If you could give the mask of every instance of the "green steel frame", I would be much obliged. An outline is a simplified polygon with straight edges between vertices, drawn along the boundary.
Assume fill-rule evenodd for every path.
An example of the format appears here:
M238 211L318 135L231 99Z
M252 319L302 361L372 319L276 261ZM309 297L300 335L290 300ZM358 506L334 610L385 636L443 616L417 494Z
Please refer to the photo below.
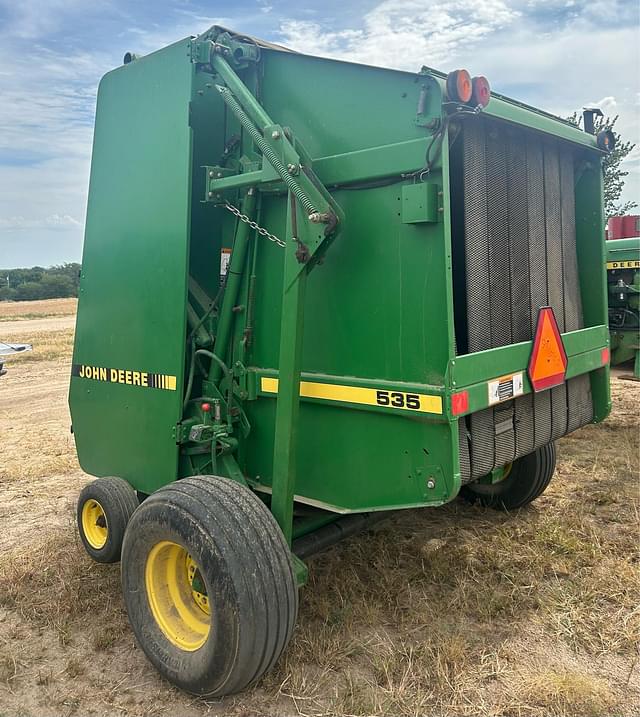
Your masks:
M417 75L319 59L262 46L216 27L195 39L187 39L108 73L100 84L70 401L79 460L88 474L121 476L145 494L186 475L213 471L248 485L266 500L289 542L345 513L440 505L454 498L460 487L458 431L453 396L468 391L468 413L488 407L487 381L523 370L525 394L532 390L526 375L531 341L457 357L454 337L448 134L450 130L444 76L425 67ZM608 365L602 361L608 342L604 264L601 156L593 137L551 116L494 94L485 113L573 143L576 157L576 232L585 329L562 335L568 359L567 377L590 373L596 422L610 412ZM231 253L223 291L217 268L222 250Z

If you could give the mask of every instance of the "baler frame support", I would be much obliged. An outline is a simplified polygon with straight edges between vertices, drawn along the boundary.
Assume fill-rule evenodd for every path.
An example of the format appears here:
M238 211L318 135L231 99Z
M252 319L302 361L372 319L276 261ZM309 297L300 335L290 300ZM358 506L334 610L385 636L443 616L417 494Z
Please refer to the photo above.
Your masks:
M313 171L310 158L291 133L273 122L258 100L242 81L226 58L233 58L239 47L243 58L258 59L259 53L253 52L254 44L244 50L241 42L234 50L216 40L209 39L195 39L192 57L206 71L218 76L226 86L215 85L225 102L262 153L262 170L241 176L227 175L206 166L208 182L206 201L225 202L222 191L248 187L243 209L250 217L255 207L254 187L258 180L283 182L288 190L288 206L286 230L282 312L280 328L279 387L276 410L271 510L290 547L293 539L293 511L296 468L296 446L300 396L300 381L305 289L308 275L330 242L338 234L343 218L341 209ZM226 353L241 271L244 264L249 233L247 224L239 223L229 269L231 285L227 287L221 313L216 348L218 355ZM221 366L212 362L209 379L215 382L220 380ZM298 580L306 580L306 567L297 560ZM300 218L298 204L305 212Z

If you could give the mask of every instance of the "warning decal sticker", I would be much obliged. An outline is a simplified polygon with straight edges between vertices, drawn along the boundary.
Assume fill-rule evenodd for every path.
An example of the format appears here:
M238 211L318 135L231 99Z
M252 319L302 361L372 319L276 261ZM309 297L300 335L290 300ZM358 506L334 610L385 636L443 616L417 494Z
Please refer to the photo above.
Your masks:
M504 376L488 382L488 401L490 405L506 401L518 396L523 395L524 391L523 378L523 372L519 372L511 375Z

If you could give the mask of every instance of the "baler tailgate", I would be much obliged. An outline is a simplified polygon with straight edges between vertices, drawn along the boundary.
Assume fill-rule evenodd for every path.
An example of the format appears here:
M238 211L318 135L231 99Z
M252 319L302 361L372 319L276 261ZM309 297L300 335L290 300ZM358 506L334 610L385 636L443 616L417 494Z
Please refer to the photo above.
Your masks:
M470 354L533 339L540 307L552 306L561 333L579 331L584 325L576 249L574 166L576 150L571 144L485 117L463 123L459 146L461 171L453 190L462 193L458 231L458 257L464 264L464 278L459 274L456 299L467 304L464 312L458 311L457 339L460 352ZM468 419L471 479L478 478L593 420L593 409L589 376L580 374L547 391L526 395L474 413Z

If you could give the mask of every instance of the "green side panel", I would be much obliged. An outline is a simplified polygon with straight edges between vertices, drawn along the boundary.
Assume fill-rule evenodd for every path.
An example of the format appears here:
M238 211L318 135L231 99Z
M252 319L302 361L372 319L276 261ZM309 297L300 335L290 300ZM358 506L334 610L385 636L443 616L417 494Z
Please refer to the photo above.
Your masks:
M341 512L380 510L441 504L447 502L457 493L459 486L458 445L457 424L441 423L421 417L405 417L302 402L300 412L298 460L295 494L305 502ZM263 398L252 405L250 414L255 428L244 469L258 491L271 486L271 458L269 451L273 446L273 430L276 402L272 399Z
M330 60L309 56L269 51L264 51L262 57L264 70L260 92L260 98L265 110L276 123L293 128L297 140L301 141L311 157L316 158L381 146L394 142L425 138L425 130L415 124L416 109L421 86L415 74Z
M442 385L454 348L447 205L448 181L437 166L430 175L430 184L417 187L409 223L403 223L403 183L395 183L367 189L338 189L332 193L346 215L341 234L328 250L322 264L309 273L306 289L302 371L384 381L402 381ZM450 424L442 417L400 417L304 402L300 406L298 460L295 493L309 502L349 512L444 503L457 492L459 478L457 424ZM314 158L425 137L425 130L414 124L420 86L413 75L274 52L265 54L265 70L261 85L265 108L277 122L289 127ZM252 366L277 369L284 257L282 249L260 237L258 245L254 343L249 361ZM248 478L265 489L270 489L276 400L263 397L244 406L253 429L241 451L240 464ZM258 222L280 237L285 237L286 198L264 196ZM416 168L424 162L424 146L414 145ZM238 321L236 347L242 338L242 324Z
M640 237L634 237L605 241L607 262L622 261L637 261L640 257Z
M589 154L585 153L583 160L583 171L576 183L575 207L576 215L576 242L579 279L580 283L585 326L607 325L608 321L604 229L603 189L602 170L600 162L595 163ZM590 379L593 398L594 418L596 422L602 421L609 415L611 408L609 365L590 373Z
M79 461L84 471L96 476L113 475L125 478L136 488L146 492L176 478L178 451L172 432L181 415L184 375L185 305L189 240L192 139L189 118L193 74L187 39L106 74L99 86L89 197L73 363L75 375L82 372L80 365L143 372L151 384L150 372L175 378L175 391L169 388L173 379L157 379L164 389L71 376L70 405ZM132 379L128 374L115 374L114 378Z
M453 346L450 243L444 211L437 222L402 224L402 183L393 183L376 188L337 190L332 193L346 215L341 234L327 252L322 265L310 272L307 290L303 348L303 371L367 378L437 384L442 384ZM290 127L312 156L321 157L425 136L425 130L415 125L415 112L420 88L415 75L277 52L264 53L265 70L261 88L265 108L281 125ZM279 330L283 252L271 242L262 242L258 250L258 299L255 309L256 335L251 364L275 369L278 365L278 343L272 333ZM264 198L259 222L279 236L284 236L286 208L285 198ZM429 178L436 191L447 191L448 181L436 167ZM424 148L416 146L416 167L424 162ZM304 88L314 86L313 94Z

